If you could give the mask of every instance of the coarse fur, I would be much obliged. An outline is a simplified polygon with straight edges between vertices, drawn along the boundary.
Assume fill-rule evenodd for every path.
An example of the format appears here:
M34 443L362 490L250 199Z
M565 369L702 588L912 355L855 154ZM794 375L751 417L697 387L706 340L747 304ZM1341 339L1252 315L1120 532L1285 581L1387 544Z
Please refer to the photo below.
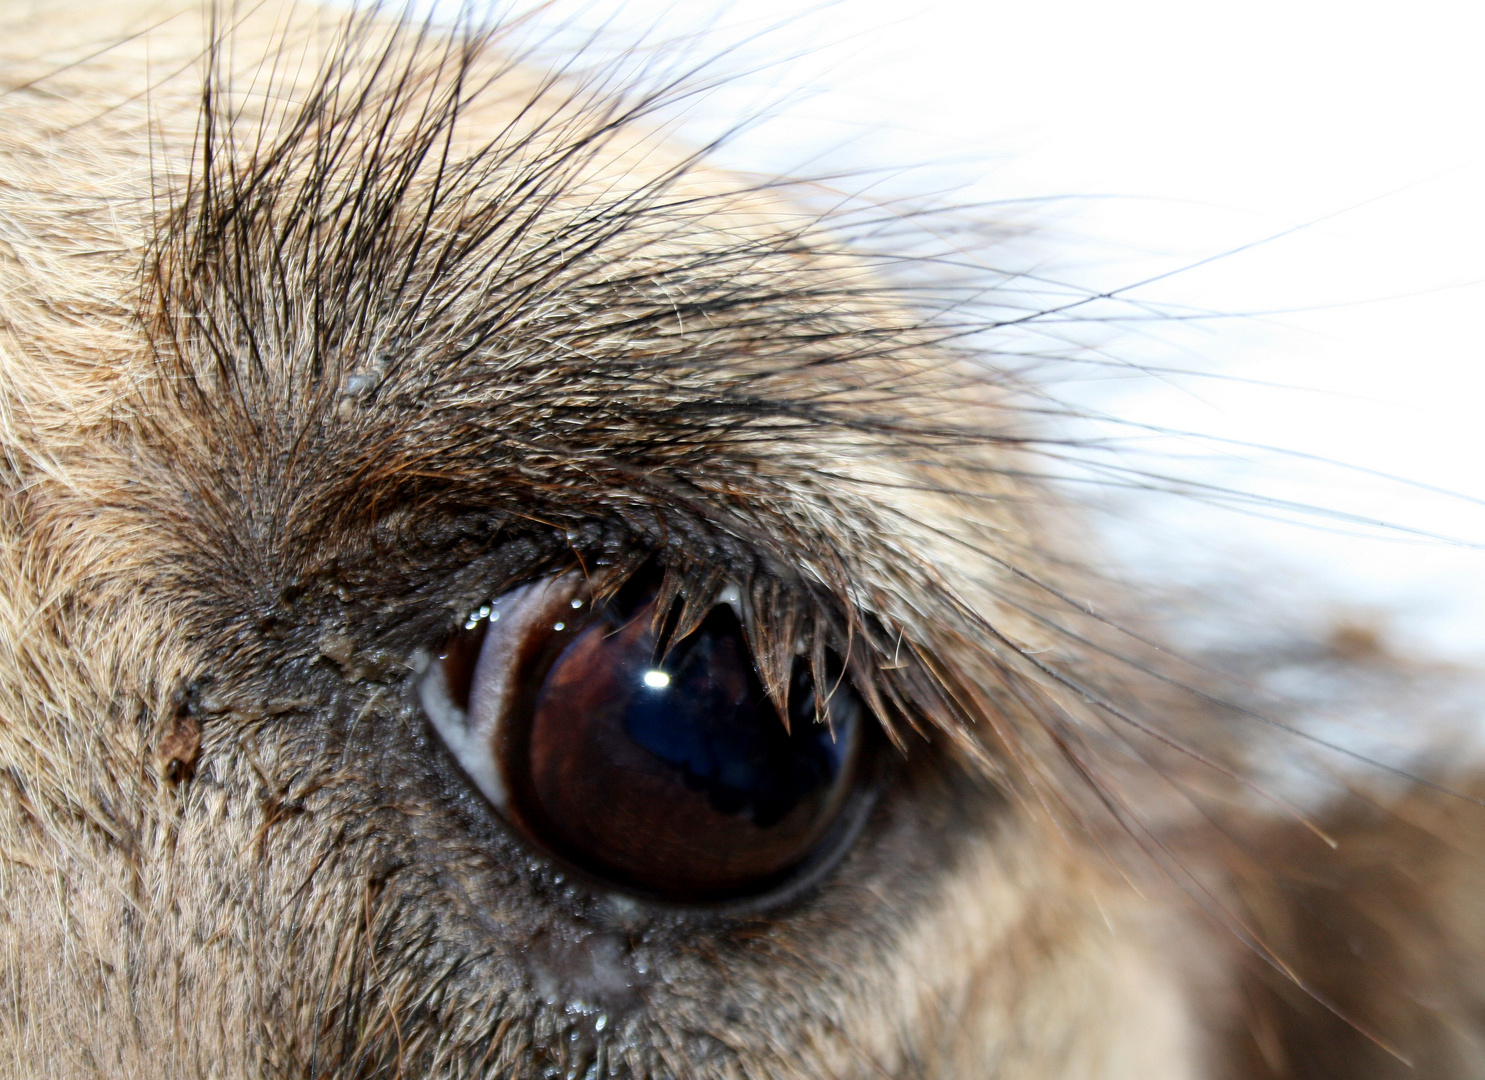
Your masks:
M5 1075L155 1077L1087 1078L1485 1076L1479 802L1468 774L1369 789L1306 818L1263 790L1258 748L1289 721L1243 689L1161 653L1132 628L1138 615L1081 572L1067 523L1034 475L1047 444L1024 408L1030 389L960 317L917 300L891 260L852 243L850 214L812 214L784 186L740 181L665 139L657 110L685 92L694 73L545 67L512 32L470 14L443 29L384 10L9 3L5 6L0 134L0 486L0 884ZM689 910L637 901L555 868L471 791L408 691L429 650L473 608L518 584L577 567L602 594L644 565L660 568L684 633L725 584L736 586L761 679L778 696L802 642L822 683L831 653L891 739L875 810L841 863L820 879L751 907ZM1409 709L1449 672L1410 670L1373 649L1315 646L1323 662L1378 679Z

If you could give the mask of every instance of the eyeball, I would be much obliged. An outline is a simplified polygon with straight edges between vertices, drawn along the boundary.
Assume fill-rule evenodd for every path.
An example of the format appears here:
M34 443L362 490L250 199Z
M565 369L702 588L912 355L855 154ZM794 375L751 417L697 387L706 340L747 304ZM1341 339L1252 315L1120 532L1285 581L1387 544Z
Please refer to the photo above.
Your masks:
M769 892L816 863L843 833L843 817L862 789L864 724L858 699L844 680L827 689L826 723L817 722L816 693L806 662L796 663L783 716L758 678L740 619L730 603L718 601L693 633L660 649L653 592L634 601L592 605L577 575L565 575L515 589L472 614L419 684L428 719L467 776L507 821L551 854L620 889L662 900L702 903Z

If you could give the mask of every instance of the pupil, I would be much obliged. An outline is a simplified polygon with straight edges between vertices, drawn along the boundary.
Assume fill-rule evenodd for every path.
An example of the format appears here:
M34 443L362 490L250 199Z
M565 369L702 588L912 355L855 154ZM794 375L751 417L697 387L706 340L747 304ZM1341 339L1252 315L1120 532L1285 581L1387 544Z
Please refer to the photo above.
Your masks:
M859 737L856 711L843 687L831 702L832 730L815 722L814 692L804 665L798 665L788 701L788 729L755 673L742 629L729 606L717 605L699 628L658 663L648 609L621 625L600 617L583 629L554 662L536 695L524 747L512 747L514 808L530 830L571 860L629 886L674 899L708 899L762 890L807 859L829 830L847 793Z
M814 723L813 694L791 693L789 729L784 725L753 670L738 621L727 606L718 606L692 636L680 644L668 659L670 679L661 690L647 671L643 680L654 692L632 695L624 713L623 730L638 745L675 768L687 789L704 793L713 809L722 814L747 814L760 829L776 825L807 797L828 786L841 770L845 745L832 739L829 728Z

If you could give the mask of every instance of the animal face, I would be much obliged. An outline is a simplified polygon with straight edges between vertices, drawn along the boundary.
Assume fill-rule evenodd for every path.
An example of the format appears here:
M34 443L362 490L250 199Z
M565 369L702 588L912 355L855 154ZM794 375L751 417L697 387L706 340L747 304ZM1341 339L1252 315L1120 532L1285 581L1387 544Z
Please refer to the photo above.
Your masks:
M851 235L850 223L719 171L652 133L665 89L534 67L498 28L289 7L184 12L106 8L9 12L0 196L5 231L0 642L4 1035L15 1076L866 1078L1387 1075L1407 1058L1440 1076L1471 1075L1475 983L1446 959L1473 945L1468 802L1423 786L1393 815L1343 806L1315 821L1275 809L1250 774L1251 727L1286 723L1131 630L1137 612L1081 572L1073 531L1032 478L1041 445L1022 384ZM1361 648L1336 661L1379 671L1388 661Z

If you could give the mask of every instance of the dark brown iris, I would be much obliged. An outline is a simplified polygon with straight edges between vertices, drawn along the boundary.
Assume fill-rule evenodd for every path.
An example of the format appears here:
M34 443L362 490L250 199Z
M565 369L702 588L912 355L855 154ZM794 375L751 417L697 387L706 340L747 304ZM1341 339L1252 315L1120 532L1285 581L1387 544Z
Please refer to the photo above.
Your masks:
M661 665L654 663L655 640L645 611L617 630L602 618L589 625L554 662L536 698L524 750L511 763L526 773L527 814L552 845L573 858L626 883L671 896L695 898L740 892L771 881L798 864L821 841L843 794L855 738L854 717L842 716L835 735L814 720L814 705L807 678L795 679L788 729L756 676L741 629L729 606L718 605L695 633L677 645Z

